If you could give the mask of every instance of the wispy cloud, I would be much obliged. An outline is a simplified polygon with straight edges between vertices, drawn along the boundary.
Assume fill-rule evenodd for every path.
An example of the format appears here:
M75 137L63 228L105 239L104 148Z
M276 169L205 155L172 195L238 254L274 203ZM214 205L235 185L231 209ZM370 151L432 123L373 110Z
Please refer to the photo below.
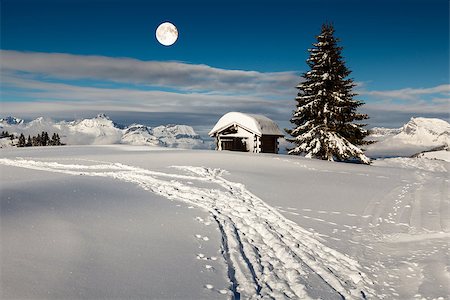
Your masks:
M54 116L103 112L150 113L210 115L219 115L232 110L262 113L277 119L288 118L293 105L292 95L295 95L295 88L301 77L293 72L263 72L221 69L203 65L196 65L179 62L142 61L130 58L118 58L51 53L24 52L1 50L1 113L23 116L49 115Z
M3 74L19 74L33 76L43 76L47 79L64 79L68 80L87 79L156 87L166 87L186 92L198 91L220 93L256 94L261 93L280 93L284 90L292 91L301 77L294 72L263 72L236 70L227 70L204 65L175 62L145 61L129 58L116 58L100 56L77 55L58 53L44 53L1 50L0 54L2 60L1 67Z
M406 88L394 90L375 91L363 90L358 91L359 94L366 96L372 96L376 97L380 99L393 100L420 100L420 97L426 95L433 95L450 97L450 84L444 84L435 87L427 88Z
M153 90L140 90L125 88L105 88L78 86L63 83L45 82L32 79L27 79L15 77L9 77L4 80L7 85L19 89L21 95L34 101L1 101L2 112L10 114L25 114L29 115L33 113L50 115L66 111L74 112L87 111L95 111L102 112L106 111L139 112L186 113L208 114L215 113L220 114L232 110L263 113L269 115L274 115L288 111L292 105L293 101L267 99L251 95L224 95L194 92L190 93L181 93Z
M289 120L295 105L296 86L301 78L294 72L263 72L221 69L205 65L198 65L176 62L145 61L129 58L119 58L51 53L43 53L0 50L0 70L1 77L0 102L2 114L12 114L21 117L49 116L60 117L71 115L90 116L98 112L110 112L125 115L132 120L132 115L142 118L142 114L150 114L171 117L166 123L178 122L175 115L184 122L188 121L207 127L213 125L211 121L222 114L233 110L264 114L279 122L281 127L290 127ZM369 90L369 84L360 83L357 88L358 98L367 102L361 109L370 115L370 126L399 126L413 116L429 116L447 118L450 104L450 85L446 84L427 88L407 88L392 90Z
M361 109L371 117L369 121L370 125L375 126L398 127L405 123L412 117L431 117L449 120L450 102L450 84L444 84L427 88L406 88L391 90L367 90L367 85L360 86L357 92L360 96L358 97L365 99L366 104Z

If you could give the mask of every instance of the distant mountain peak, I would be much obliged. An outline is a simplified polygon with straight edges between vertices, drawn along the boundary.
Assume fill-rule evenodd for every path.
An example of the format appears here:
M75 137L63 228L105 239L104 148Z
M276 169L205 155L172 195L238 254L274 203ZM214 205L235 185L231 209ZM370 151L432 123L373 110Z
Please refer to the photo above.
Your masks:
M26 124L27 127L31 126L42 125L54 125L54 123L52 119L48 117L39 117L31 121Z
M98 119L102 119L111 120L105 113L101 113L99 114L94 118Z
M406 123L402 128L402 132L409 135L426 134L432 136L438 136L444 133L450 134L450 124L444 120L435 118L412 117L409 122Z
M378 142L367 147L369 155L374 156L409 156L422 151L427 151L437 147L446 146L450 145L450 124L444 120L435 118L413 117L399 129L375 128L371 130L371 136L368 138Z
M133 123L135 124L132 124L123 129L124 134L128 134L133 132L137 133L138 132L145 132L151 134L152 134L152 131L150 127L143 125Z
M194 130L191 126L185 125L178 125L171 124L167 125L163 125L155 127L152 131L155 136L162 137L166 137L187 138L192 138L196 139L200 138L199 136Z
M10 116L3 118L0 119L0 123L2 124L13 125L22 125L24 122L24 120L16 117Z

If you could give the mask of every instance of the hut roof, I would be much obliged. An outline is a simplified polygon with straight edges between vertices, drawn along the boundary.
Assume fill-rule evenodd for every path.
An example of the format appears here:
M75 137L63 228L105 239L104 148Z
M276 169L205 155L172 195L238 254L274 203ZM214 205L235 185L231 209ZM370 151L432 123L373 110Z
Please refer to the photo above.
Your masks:
M237 124L259 136L264 135L268 135L285 136L280 130L277 124L272 120L262 115L241 113L239 112L229 112L220 118L214 127L209 133L210 137L219 132L229 127L229 126Z

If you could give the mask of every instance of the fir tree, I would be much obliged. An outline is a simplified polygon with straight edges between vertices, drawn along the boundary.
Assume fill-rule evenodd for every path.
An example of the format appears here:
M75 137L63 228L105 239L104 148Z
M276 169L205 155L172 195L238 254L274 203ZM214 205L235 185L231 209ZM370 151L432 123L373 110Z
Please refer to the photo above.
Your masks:
M52 137L50 141L50 145L56 145L56 133L53 133Z
M42 130L41 137L41 146L46 146L48 145L49 137L47 132L43 131Z
M50 145L52 145L56 146L61 145L59 134L55 133L54 132L50 141Z
M24 145L27 147L33 146L32 145L32 140L29 134L26 144Z
M310 55L307 61L310 70L303 74L304 80L297 87L299 92L296 98L297 106L290 121L295 127L285 131L294 138L288 140L294 143L295 147L287 150L289 154L306 154L306 157L343 161L354 159L369 165L370 161L358 146L370 143L362 140L368 135L368 131L362 128L367 124L358 124L352 122L368 119L367 115L356 112L357 108L365 103L353 98L357 95L351 91L355 85L352 79L348 78L351 72L346 66L341 53L342 47L338 46L338 40L334 36L334 27L329 24L323 24L321 33L317 38L317 43L313 44L314 48L308 50Z
M20 134L18 144L17 146L20 147L25 147L26 143L26 140L24 135L22 134L24 133Z
M49 136L47 132L45 132L45 146L46 146L50 144L50 140Z
M60 137L58 133L56 135L56 145L63 145L60 140Z

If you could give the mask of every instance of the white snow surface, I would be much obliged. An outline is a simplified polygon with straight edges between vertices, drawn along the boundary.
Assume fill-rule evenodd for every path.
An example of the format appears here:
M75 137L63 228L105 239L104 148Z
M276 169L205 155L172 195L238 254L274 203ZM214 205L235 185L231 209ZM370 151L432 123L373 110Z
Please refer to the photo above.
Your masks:
M450 162L450 151L448 150L441 150L437 151L433 151L425 152L419 155L419 157L427 158L428 159L443 160L449 162Z
M146 145L151 146L175 147L191 149L196 148L210 148L210 145L202 140L198 134L196 134L192 127L185 125L163 125L153 128L138 124L133 124L124 129L119 128L109 117L103 114L100 114L94 118L78 120L68 122L66 121L56 122L49 118L40 117L27 123L16 121L2 123L3 129L20 136L21 132L26 136L39 134L43 131L47 131L50 135L57 132L61 137L61 141L69 145L107 145L119 143L142 146ZM20 120L20 119L9 117L4 120Z
M12 140L8 137L4 137L6 138L0 138L0 148L5 148L12 147L16 144L18 143L18 139Z
M185 125L169 125L165 126L157 126L152 129L152 133L160 142L160 144L167 147L176 148L201 149L210 148L210 146L202 140L198 134L194 131L192 127Z
M429 150L441 146L450 145L450 124L445 120L434 118L426 118L419 117L413 118L399 129L375 128L372 131L372 135L367 138L378 142L368 146L366 154L370 156L410 156L422 151Z
M448 242L450 227L447 162L416 158L375 161L373 166L328 162L289 156L207 151L147 151L141 147L116 145L112 146L79 146L2 149L0 161L1 203L1 298L90 298L215 299L235 298L248 299L362 299L426 299L449 298Z
M66 126L68 130L66 134L62 139L63 143L66 137L68 144L83 144L83 138L87 138L87 144L114 144L119 142L122 136L122 130L115 127L113 122L107 116L103 115L98 115L97 117L90 119L85 119L78 121L70 122L68 127ZM67 124L63 123L55 125L61 127Z
M400 133L402 128L389 128L379 127L375 127L370 130L371 133L370 136L371 139L378 138L385 138L388 136L392 136L397 134Z
M267 117L262 115L241 113L242 112L229 112L220 118L213 128L209 133L210 136L214 135L214 134L223 129L235 124L238 124L242 127L260 136L264 134L265 135L273 135L284 136L276 123Z
M153 134L157 137L165 137L172 136L170 137L182 136L186 136L188 137L197 135L195 131L194 131L192 127L184 125L169 125L165 126L160 126L153 128Z
M121 141L122 144L127 144L141 146L151 145L156 146L160 145L158 138L153 135L151 129L146 126L138 124L133 124L124 129Z
M409 122L404 125L401 131L397 136L397 138L409 143L417 143L425 145L435 145L439 146L444 145L450 145L450 124L446 121L441 119L433 118L419 118L412 118Z

